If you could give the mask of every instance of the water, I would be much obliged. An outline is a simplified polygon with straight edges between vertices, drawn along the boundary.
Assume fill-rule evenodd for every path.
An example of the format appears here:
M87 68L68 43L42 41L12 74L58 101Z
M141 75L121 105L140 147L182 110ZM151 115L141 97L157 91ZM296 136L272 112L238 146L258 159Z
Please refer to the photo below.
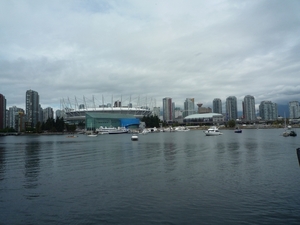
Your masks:
M15 136L0 137L0 224L223 224L300 224L300 169L295 151L300 145L299 137L280 137L281 130L243 130L242 135L224 130L224 135L216 137L205 137L202 131L163 133L157 133L139 136L139 141L131 141L131 136L126 134L116 135L103 135L93 138L82 135L77 138L68 138L62 135L48 136Z

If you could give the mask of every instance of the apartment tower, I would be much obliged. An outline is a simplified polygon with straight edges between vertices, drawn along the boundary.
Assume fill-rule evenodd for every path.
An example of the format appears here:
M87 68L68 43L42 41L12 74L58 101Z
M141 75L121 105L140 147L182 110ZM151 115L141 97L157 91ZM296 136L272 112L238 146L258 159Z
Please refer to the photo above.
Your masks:
M163 98L163 120L167 122L169 121L173 121L173 114L174 110L173 109L172 98L166 97L167 98Z
M213 113L217 113L222 114L222 102L220 98L215 98L213 101Z
M195 109L194 98L186 98L185 103L184 101L184 106L183 117L185 117L191 115L195 113Z
M228 122L230 120L236 120L238 118L237 103L237 98L234 96L229 96L226 100L226 114Z
M248 95L244 97L243 106L243 112L244 120L247 121L255 121L256 119L255 102L255 98L253 96L249 95Z
M0 95L0 130L7 128L6 127L6 102L5 95L4 97L1 93Z
M31 127L32 128L34 128L36 125L39 119L39 97L38 92L31 90L27 90L26 93L26 111L27 121Z

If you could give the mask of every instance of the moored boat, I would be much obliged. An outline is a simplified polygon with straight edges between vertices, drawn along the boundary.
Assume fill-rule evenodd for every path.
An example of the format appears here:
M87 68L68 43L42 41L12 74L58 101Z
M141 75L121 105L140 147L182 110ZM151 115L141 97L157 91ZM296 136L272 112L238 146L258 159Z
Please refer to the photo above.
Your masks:
M205 131L204 132L206 136L215 136L222 135L223 133L222 134L216 126L211 126L210 128Z
M128 129L127 129L124 127L118 127L118 128L114 130L108 131L108 134L121 134L128 133Z
M190 131L190 129L186 127L182 126L178 126L180 127L176 127L175 130L176 131L182 131L187 132L185 131Z
M100 134L109 134L109 132L114 131L115 131L118 129L114 127L104 127L101 126L95 130Z

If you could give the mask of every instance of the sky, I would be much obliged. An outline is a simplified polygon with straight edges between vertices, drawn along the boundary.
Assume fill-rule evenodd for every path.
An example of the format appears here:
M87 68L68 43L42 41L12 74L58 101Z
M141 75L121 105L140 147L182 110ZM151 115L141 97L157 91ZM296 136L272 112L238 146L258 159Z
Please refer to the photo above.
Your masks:
M213 98L220 98L224 104L228 96L236 96L240 110L245 95L254 95L256 104L266 100L285 105L290 101L300 101L300 0L240 0L189 0L185 1L171 0L123 0L116 1L88 0L40 0L0 0L0 93L4 95L7 101L7 107L16 106L25 109L25 93L29 89L39 92L41 108L51 107L55 110L60 108L62 99L68 99L72 104L76 101L80 102L84 99L94 99L99 102L108 103L126 98L135 101L142 99L152 102L154 106L161 107L163 98L171 97L176 106L182 106L186 98L194 98L196 103L203 103L203 107L212 107Z

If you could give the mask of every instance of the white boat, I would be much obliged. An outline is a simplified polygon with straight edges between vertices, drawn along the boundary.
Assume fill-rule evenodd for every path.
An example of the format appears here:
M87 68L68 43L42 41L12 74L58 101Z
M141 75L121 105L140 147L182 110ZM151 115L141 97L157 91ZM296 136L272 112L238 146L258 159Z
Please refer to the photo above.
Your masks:
M190 129L186 127L182 126L178 126L180 127L176 127L175 130L176 131L182 131L187 132L185 131L190 131Z
M132 134L131 140L134 141L138 141L138 136L139 135L135 134L133 136Z
M164 127L163 132L173 132L176 130L174 128L170 126L171 127L165 128Z
M152 131L149 131L149 130L145 128L146 129L142 129L144 130L140 133L144 135L150 133Z
M223 133L222 134L216 126L213 126L211 127L205 131L204 132L206 136L215 136L222 135Z
M100 127L95 130L100 134L107 134L111 131L114 131L118 129L114 127L106 127L100 126Z
M114 130L108 131L108 134L121 134L128 133L128 129L127 129L124 127L118 127L118 128Z

